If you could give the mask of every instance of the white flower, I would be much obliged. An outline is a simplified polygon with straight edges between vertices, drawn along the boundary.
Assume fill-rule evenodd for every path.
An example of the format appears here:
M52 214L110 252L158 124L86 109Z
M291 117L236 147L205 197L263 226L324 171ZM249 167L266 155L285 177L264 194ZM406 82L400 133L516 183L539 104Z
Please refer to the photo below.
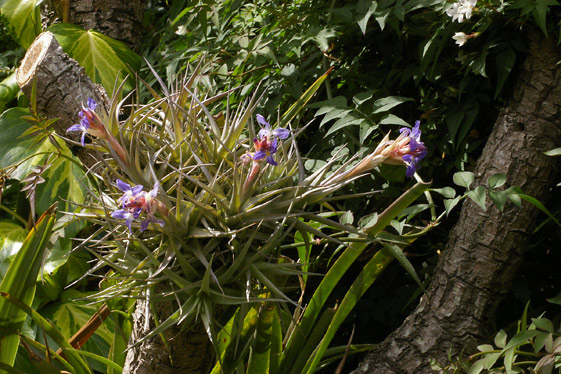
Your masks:
M453 39L456 41L456 45L457 43L460 47L462 46L466 43L468 39L468 35L462 32L456 32L452 38Z
M459 0L458 2L453 4L446 12L448 16L452 17L452 22L457 20L460 24L464 19L470 19L472 14L473 9L478 1L476 0Z

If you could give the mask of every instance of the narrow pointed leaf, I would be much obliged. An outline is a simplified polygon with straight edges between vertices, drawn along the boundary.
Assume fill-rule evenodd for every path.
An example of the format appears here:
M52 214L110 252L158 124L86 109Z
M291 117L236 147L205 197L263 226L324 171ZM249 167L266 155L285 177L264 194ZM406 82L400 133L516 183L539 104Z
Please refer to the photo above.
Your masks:
M310 333L315 322L319 316L324 304L333 290L345 273L367 246L367 243L361 242L352 242L335 262L322 281L315 292L302 318L300 325L300 335L292 335L287 343L285 350L290 351L299 351ZM374 236L386 227L400 213L428 189L429 184L425 183L418 183L402 195L382 213L378 217L378 219L375 224L365 229L364 232L372 236ZM283 373L294 364L295 357L289 355L285 356L282 365L283 369Z
M314 351L314 355L310 358L303 373L312 374L318 365L332 340L339 328L358 301L388 265L390 264L394 257L383 251L378 251L367 264L353 283L338 308L336 313L317 350Z
M51 234L55 219L56 204L48 209L39 219L24 241L19 251L10 265L0 285L0 292L8 293L25 305L31 305L35 295L35 289L43 258ZM25 312L4 299L0 297L0 330L16 331L20 330L25 320ZM0 362L13 366L19 343L19 338L17 334L9 334L0 338Z
M332 67L315 81L302 95L288 110L282 117L278 127L285 128L288 123L295 117L317 91L328 76L332 72L333 68Z

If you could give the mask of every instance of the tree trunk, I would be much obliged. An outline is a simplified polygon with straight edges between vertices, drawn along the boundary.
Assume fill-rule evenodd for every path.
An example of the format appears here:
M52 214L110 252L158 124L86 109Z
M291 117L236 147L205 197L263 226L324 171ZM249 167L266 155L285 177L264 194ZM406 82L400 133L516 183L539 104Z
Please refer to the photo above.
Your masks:
M116 40L122 41L134 51L137 52L140 50L140 42L143 35L142 28L142 22L144 10L146 6L146 1L142 0L119 1L113 0L45 0L41 3L42 23L47 27L53 23L62 22L73 23L87 30L94 29Z
M199 320L191 328L184 331L178 326L174 326L164 331L163 337L166 341L165 345L159 334L135 346L133 344L155 328L154 319L148 308L146 300L138 300L133 315L133 326L126 360L123 370L123 374L172 374L176 373L195 374L207 374L211 367L212 347L202 324ZM162 321L173 312L171 302L157 302L156 307L158 315Z
M78 113L89 97L101 103L107 102L107 97L103 87L94 84L77 62L69 57L60 46L51 32L45 32L38 36L28 50L16 72L16 80L25 95L29 97L35 84L37 112L50 118L60 118L54 125L55 131L62 136L67 136L66 129L78 121Z
M489 323L499 302L509 290L539 213L537 209L526 203L520 209L509 203L502 214L492 205L485 212L470 200L465 200L457 224L451 232L447 246L436 269L430 285L415 311L374 350L369 353L353 374L377 373L431 373L429 359L433 358L442 363L446 362L449 350L454 356L463 351L470 354L489 332ZM476 185L485 184L490 175L501 172L507 174L507 185L520 186L525 193L545 202L558 174L558 160L545 156L543 152L559 146L561 139L559 124L561 119L561 68L557 63L561 55L552 40L543 38L541 34L531 33L530 38L530 53L523 65L512 99L499 115L492 132L476 165Z

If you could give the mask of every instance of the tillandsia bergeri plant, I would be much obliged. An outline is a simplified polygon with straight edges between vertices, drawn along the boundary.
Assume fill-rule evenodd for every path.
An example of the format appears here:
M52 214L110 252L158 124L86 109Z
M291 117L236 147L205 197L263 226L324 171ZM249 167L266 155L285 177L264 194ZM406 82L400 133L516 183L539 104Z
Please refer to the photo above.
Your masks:
M380 250L361 275L368 279L357 279L359 289L350 288L360 296L381 270L395 257L403 261L402 248L412 242L415 236L377 235L404 209L429 187L426 183L418 183L381 214L361 228L343 224L328 217L339 214L328 204L334 193L383 163L404 165L410 178L426 153L418 121L412 129L405 127L394 141L388 134L370 155L361 160L350 159L334 169L339 159L334 157L308 177L295 139L304 129L291 128L290 123L326 78L327 73L318 79L276 124L254 111L260 98L256 96L232 109L227 106L224 115L213 112L212 106L232 95L233 91L206 98L197 85L201 68L197 67L189 78L179 83L176 89L161 96L148 86L154 100L146 104L131 104L129 108L115 98L107 107L90 99L79 115L80 122L67 130L82 132L80 144L97 151L98 162L89 171L99 182L98 191L91 191L90 203L76 216L85 217L99 225L99 230L86 240L99 260L90 273L106 267L104 289L94 296L100 299L127 297L143 299L153 305L166 299L176 305L172 313L162 318L137 344L175 325L188 326L201 322L217 352L216 373L234 371L241 360L249 360L247 372L258 373L267 368L273 372L313 372L323 357L333 331L356 301L342 304L338 311L330 309L329 318L316 323L328 295L349 266L367 246L375 242L382 243L386 251ZM311 301L307 308L288 291L304 294L312 243L330 243L343 248L342 254L320 287L325 291ZM319 347L316 354L301 348L307 339L294 339L293 332L309 334L319 326L323 337L308 347ZM281 327L280 317L288 315L288 305L295 305L291 328ZM221 330L216 322L218 309L228 314L219 318L224 326ZM118 121L118 113L124 109L129 115L125 121ZM84 141L87 133L91 143Z

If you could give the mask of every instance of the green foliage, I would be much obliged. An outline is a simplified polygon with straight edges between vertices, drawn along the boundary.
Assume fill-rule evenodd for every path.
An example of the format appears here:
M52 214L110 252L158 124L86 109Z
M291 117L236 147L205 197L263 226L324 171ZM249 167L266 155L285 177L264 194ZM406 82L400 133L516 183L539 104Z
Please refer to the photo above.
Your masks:
M3 296L8 295L19 300L21 304L29 306L33 301L35 293L35 286L40 270L44 254L54 225L56 204L54 205L41 216L36 225L29 233L24 240L20 249L4 275L0 284L0 291ZM19 341L18 331L22 328L25 317L25 313L2 297L0 301L0 314L2 318L0 322L0 363L12 366L18 349ZM0 373L6 373L3 369Z
M93 30L85 31L74 25L60 24L50 28L67 53L79 61L91 78L114 94L105 123L113 136L89 146L100 152L102 169L91 170L100 187L88 190L84 172L65 146L48 131L49 123L20 109L5 111L0 117L0 165L14 189L24 189L33 209L42 212L57 198L66 212L83 203L86 192L90 193L86 209L74 213L76 218L87 218L101 227L91 236L86 248L100 260L91 271L112 267L97 298L108 299L154 291L156 282L167 285L165 298L177 301L176 310L151 336L176 323L188 324L200 317L215 344L225 372L239 371L241 360L248 362L247 372L311 372L325 363L343 356L341 350L327 349L340 325L365 291L395 257L415 281L421 282L402 250L429 229L415 226L416 215L430 208L432 224L439 223L430 192L414 186L415 199L424 191L429 203L409 207L414 199L388 214L376 214L400 195L403 171L381 167L375 170L392 182L366 177L364 182L344 178L365 157L387 125L405 126L420 117L423 121L423 133L431 155L422 172L442 179L442 171L465 170L472 152L480 145L494 107L510 89L512 77L526 50L524 35L533 23L547 35L557 31L556 1L479 2L471 19L456 24L445 14L449 1L316 1L283 2L260 0L250 3L239 1L175 1L163 7L154 6L145 15L150 28L143 53L155 69L176 85L170 89L151 71L143 77L148 83L129 106L119 101L122 92L135 86L131 78L122 85L123 77L138 72L141 59L120 44ZM504 174L495 174L484 185L472 188L474 175L464 171L453 176L454 182L467 190L459 197L451 186L430 190L443 196L446 215L466 196L486 210L488 197L500 211L509 199L516 204L528 201L556 220L543 204L506 184ZM148 229L140 233L138 221L132 223L130 232L122 220L109 217L119 206L116 178L157 191L158 210ZM256 131L252 120L257 107L275 127L292 127L293 137L279 143L278 168L268 164L252 170L240 160L247 159ZM86 310L57 300L66 283L62 281L70 240L58 240L46 267L54 274L46 276L43 299L56 302L48 312L59 320L84 320ZM40 31L38 1L2 1L0 5L16 41L26 48ZM338 309L325 308L328 296L361 252L373 244L377 250L350 287ZM325 260L333 264L306 308L294 299L297 277L301 292L310 295L309 279ZM8 221L0 223L8 233L1 254L18 249L24 228ZM239 305L225 328L217 332L211 311L215 305ZM0 105L13 99L17 90L10 76L0 84ZM490 367L501 358L514 363L514 350L502 353L489 351L481 365ZM80 228L62 219L54 236L72 237ZM468 44L458 48L451 39L456 31L471 32ZM115 362L125 359L115 352L126 343L112 333ZM10 201L4 210L17 220L27 222ZM506 334L501 334L494 345L506 347ZM306 130L295 127L299 120L312 122ZM268 100L247 99L257 90ZM384 190L379 200L369 196L374 189ZM117 113L126 113L130 117L117 124ZM67 339L73 325L65 325L62 336ZM298 304L293 311L277 300ZM308 335L300 342L295 338L300 330ZM150 87L159 82L163 96ZM106 330L101 339L107 344L111 336ZM21 119L21 114L34 121L31 125ZM193 66L204 55L205 64ZM126 330L126 322L113 324ZM302 110L307 104L317 112ZM230 87L243 87L233 94Z
M160 96L151 86L146 87L154 98L149 104L132 104L129 117L117 124L118 138L100 131L92 146L106 152L92 171L102 188L100 195L92 193L86 210L76 214L100 225L99 233L110 229L114 236L90 241L109 250L91 250L100 259L94 269L109 265L111 272L105 277L110 286L91 296L107 301L121 296L148 297L151 304L166 300L174 302L174 309L167 318L157 321L156 328L140 339L137 344L176 324L202 323L221 360L218 365L227 373L237 369L240 360L246 360L250 372L264 372L271 370L312 372L321 363L336 332L362 295L392 260L396 257L417 280L415 271L401 251L406 246L424 229L411 224L397 235L382 235L382 231L403 213L427 188L427 184L417 183L377 217L377 221L358 229L353 224L352 215L343 214L340 222L319 214L333 193L346 186L388 159L396 149L407 144L406 134L393 141L387 137L368 157L355 163L352 159L340 166L340 159L333 157L308 176L294 138L300 131L291 125L304 106L328 78L327 73L321 75L279 119L272 128L259 117L260 132L252 127L258 96L226 110L225 116L216 116L223 95L208 96L204 84L205 66L199 64L171 90L156 76L166 94ZM308 252L312 236L337 245L342 252L315 294L300 324L301 303L293 300L295 278L300 277L301 293L305 288L303 268L310 269ZM373 243L392 249L379 251L361 272L331 320L314 327L328 296L360 254ZM318 349L303 356L299 345L284 350L279 342L293 334L292 340L304 330L309 332L308 349ZM214 311L232 305L242 305L222 332L217 331ZM403 102L402 97L378 101L379 112L385 112ZM277 305L280 300L295 306L292 327L283 326L280 321L287 317L288 307ZM296 232L307 240L299 255L291 252ZM95 118L116 118L115 112L103 113L99 110ZM228 99L238 103L243 102L230 91ZM267 159L257 157L261 149L267 149ZM292 362L284 362L286 356L297 353ZM396 155L393 163L405 165ZM116 112L122 103L109 106ZM133 213L129 204L140 204ZM220 337L230 335L225 344ZM114 123L104 123L106 129Z
M41 1L39 0L6 0L0 3L2 16L8 20L8 26L11 30L17 41L22 47L27 48L30 46L36 37L41 31L41 19L39 5Z
M438 370L442 373L466 373L470 374L489 373L522 373L528 371L547 374L555 372L561 365L561 336L554 326L553 322L543 316L536 318L531 318L531 324L527 323L527 305L523 314L522 319L518 321L516 332L509 338L508 333L501 329L496 335L492 344L482 344L477 347L479 352L466 358L460 357L446 366L442 366L436 362L432 362L433 369Z
M123 43L108 37L94 30L85 30L78 26L71 24L56 24L47 29L54 34L57 40L66 53L77 61L85 70L86 74L96 83L101 83L107 92L112 93L128 75L129 79L125 83L125 87L130 90L134 87L134 82L135 72L140 69L141 59Z
M503 173L498 173L490 176L487 182L487 187L480 185L471 190L470 188L474 180L474 174L471 172L458 172L453 175L453 180L455 184L466 189L465 195L461 196L455 196L455 191L449 187L442 189L438 189L434 190L445 197L444 203L447 214L462 200L467 197L474 201L481 209L487 210L486 197L489 196L498 210L502 212L508 199L517 206L521 206L521 190L514 186L504 189L500 189L506 182L506 175ZM536 204L540 203L536 201Z

